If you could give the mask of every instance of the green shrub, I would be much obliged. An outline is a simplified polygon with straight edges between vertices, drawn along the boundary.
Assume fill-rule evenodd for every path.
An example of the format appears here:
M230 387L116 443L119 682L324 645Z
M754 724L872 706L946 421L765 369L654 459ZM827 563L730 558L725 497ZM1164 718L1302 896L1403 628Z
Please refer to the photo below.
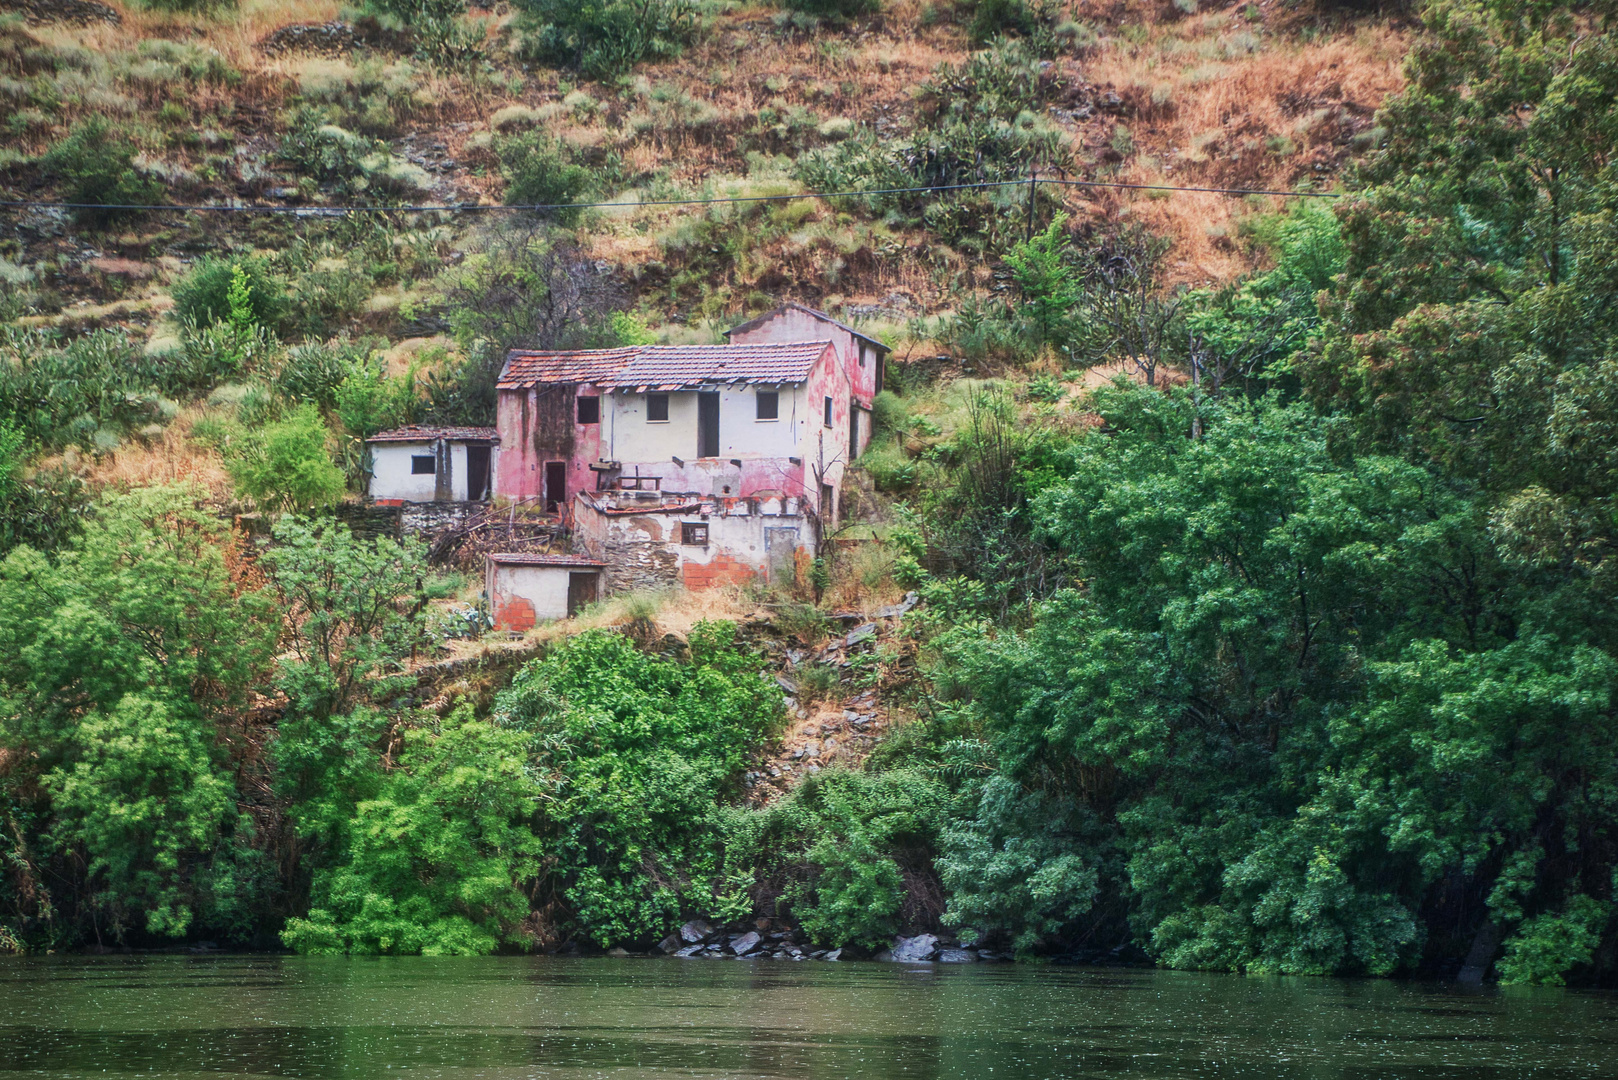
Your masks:
M317 407L306 403L282 421L250 434L226 462L239 493L264 505L291 510L306 510L335 503L347 488L344 475L332 462L326 448L328 431Z
M590 78L605 80L624 74L639 63L676 57L696 34L695 6L687 0L518 0L524 11L522 45L524 54L550 64L575 68Z
M873 775L831 768L809 776L784 799L757 813L745 829L738 829L727 857L735 864L749 864L765 879L786 877L781 900L816 943L828 945L880 946L905 929L904 914L907 892L905 869L926 866L947 807L948 791L938 780L917 769L898 769Z
M781 0L782 6L791 10L818 17L837 19L845 19L878 12L881 8L880 0Z
M476 720L465 706L438 725L406 732L397 767L386 774L373 797L357 803L338 866L316 874L308 918L290 918L281 938L292 948L310 954L382 954L479 955L515 939L531 905L519 884L535 875L546 852L528 824L539 804L540 788L526 771L524 735Z
M253 321L270 328L279 326L287 314L285 284L275 276L263 260L249 256L223 257L207 256L197 262L185 277L174 286L172 292L175 314L182 322L204 327L231 321L231 288L234 277L239 273L245 280L248 307Z
M588 200L596 190L595 180L589 169L573 161L571 152L561 141L537 129L496 139L494 150L501 163L501 171L506 183L505 200L507 204L559 207ZM577 221L579 210L551 209L550 215L567 222Z
M752 879L725 875L721 862L722 804L739 792L740 775L754 746L779 723L781 694L756 660L735 648L735 628L727 623L700 623L690 632L690 663L643 655L623 634L599 630L580 633L522 670L496 703L496 722L530 737L534 767L544 779L543 811L555 890L565 900L577 931L599 944L656 941L690 915L733 917L746 907L741 891Z
M74 213L79 220L91 223L104 223L128 211L115 207L153 205L162 201L163 187L156 180L144 175L133 166L136 147L104 117L93 115L73 127L69 134L40 159L46 174L63 182L68 201L88 205L76 208Z
M1563 912L1543 914L1525 922L1507 942L1498 966L1503 984L1563 985L1569 970L1590 963L1614 914L1614 904L1578 894L1567 903Z

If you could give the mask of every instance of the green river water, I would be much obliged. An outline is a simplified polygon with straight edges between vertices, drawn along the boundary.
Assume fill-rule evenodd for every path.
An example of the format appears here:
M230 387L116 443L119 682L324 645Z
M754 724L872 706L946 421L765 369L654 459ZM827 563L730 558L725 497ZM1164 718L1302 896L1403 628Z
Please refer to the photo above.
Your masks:
M540 1077L995 1078L1373 1078L1618 1077L1618 995L1549 989L1501 990L1364 980L1266 979L1151 971L985 965L958 967L653 959L314 959L272 956L0 957L0 1074L35 1077L279 1077L473 1080Z

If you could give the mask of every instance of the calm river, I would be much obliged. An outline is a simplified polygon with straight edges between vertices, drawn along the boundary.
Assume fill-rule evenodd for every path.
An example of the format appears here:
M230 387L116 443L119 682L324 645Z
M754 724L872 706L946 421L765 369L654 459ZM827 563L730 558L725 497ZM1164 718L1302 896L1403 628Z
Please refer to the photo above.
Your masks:
M541 958L336 960L271 957L0 958L0 1071L31 1076L274 1077L488 1080L535 1077L1002 1078L1457 1078L1618 1076L1618 996L1554 990L1468 992L1440 985L1309 979L1251 979L1166 972L996 966L934 968L868 964Z

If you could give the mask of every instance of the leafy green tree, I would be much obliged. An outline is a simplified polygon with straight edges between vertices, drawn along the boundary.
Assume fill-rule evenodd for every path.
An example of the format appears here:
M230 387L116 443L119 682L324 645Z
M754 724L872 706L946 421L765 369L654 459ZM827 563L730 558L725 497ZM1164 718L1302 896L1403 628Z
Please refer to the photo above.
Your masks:
M325 445L329 433L319 410L312 404L305 404L281 421L254 432L237 447L225 464L241 494L268 506L293 510L307 510L336 503L346 489L347 483L342 471L333 463Z
M282 937L289 946L306 953L483 954L509 942L521 942L516 929L529 913L530 903L520 884L536 875L544 850L528 824L539 803L540 788L526 771L526 735L473 719L465 707L436 726L406 731L397 766L384 775L374 796L358 801L338 866L316 874L309 916L289 920Z
M417 540L357 539L344 524L287 516L273 526L275 545L265 553L276 593L288 619L284 655L279 666L279 686L300 713L323 718L339 714L378 695L386 695L401 689L401 669L419 642L424 606L421 590L427 572L425 547Z
M690 634L690 663L647 656L620 633L586 630L524 668L497 701L497 723L528 735L544 790L543 815L555 886L579 932L604 946L623 941L654 942L689 914L706 914L730 902L723 864L721 803L736 793L748 752L780 719L780 691L734 644L734 626L700 623Z
M132 925L157 935L183 935L211 901L205 894L210 859L245 827L238 813L220 729L239 708L269 662L275 630L266 596L244 587L235 572L228 526L198 506L199 493L181 488L151 488L105 497L82 533L52 561L28 547L17 547L0 565L0 744L31 763L0 782L44 824L38 848L63 863L56 879L69 883L53 906L119 939Z

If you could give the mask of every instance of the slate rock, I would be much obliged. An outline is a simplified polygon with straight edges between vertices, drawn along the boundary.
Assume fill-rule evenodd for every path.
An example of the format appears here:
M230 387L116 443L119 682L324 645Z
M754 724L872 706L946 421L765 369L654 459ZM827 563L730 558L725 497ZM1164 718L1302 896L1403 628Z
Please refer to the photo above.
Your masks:
M899 962L924 962L932 960L938 952L938 938L931 934L923 934L910 938L898 938L892 950L892 959Z
M955 948L945 948L940 950L937 956L937 961L941 963L973 963L978 961L978 956L971 950Z
M608 956L616 958L626 958L631 955L628 951L621 947L615 947L607 951Z
M826 952L820 956L820 959L830 962L834 962L839 961L843 951L840 947Z
M872 959L878 962L892 962L895 958L893 951L888 949L884 949L877 952Z
M704 946L698 944L687 946L675 952L673 956L684 958L689 958L703 951Z
M855 645L875 637L877 630L876 623L868 622L855 627L845 638L844 643L845 647L851 648Z
M690 943L700 943L713 933L711 927L705 922L701 920L694 920L683 925L678 932L681 939Z
M730 940L730 948L738 956L744 956L757 950L760 945L760 935L756 932L750 931Z
M658 947L660 951L666 954L674 953L681 949L682 945L682 938L677 934L671 934L661 941Z

